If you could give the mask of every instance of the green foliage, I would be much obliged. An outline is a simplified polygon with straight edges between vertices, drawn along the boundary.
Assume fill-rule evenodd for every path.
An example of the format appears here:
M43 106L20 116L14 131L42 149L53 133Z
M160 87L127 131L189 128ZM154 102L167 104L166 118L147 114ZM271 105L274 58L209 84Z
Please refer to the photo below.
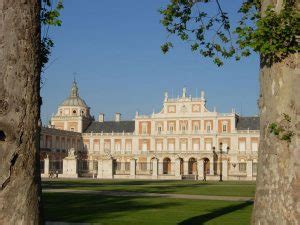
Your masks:
M42 33L43 35L41 39L41 68L43 69L48 62L51 53L51 49L54 45L54 43L48 34L49 26L61 26L62 22L59 18L60 16L60 12L63 8L62 0L58 0L55 4L50 0L42 0L40 19L42 27ZM55 6L54 8L52 7Z
M245 0L241 6L238 12L242 15L240 20L235 28L231 28L231 23L227 13L222 10L219 0L199 0L195 1L189 0L170 0L170 3L164 8L159 11L163 17L161 23L171 35L177 36L182 40L189 43L193 52L198 52L201 56L212 58L213 62L219 66L223 65L223 59L232 58L239 60L250 55L252 50L261 54L262 57L266 58L271 62L279 60L285 57L289 54L299 51L299 45L295 36L300 33L299 23L300 25L299 15L296 11L293 1L286 1L284 9L281 12L277 13L270 7L264 12L264 16L261 16L260 9L260 0ZM206 10L209 4L215 4L217 7L217 12L213 15ZM161 47L164 53L168 52L169 48L171 42L168 42Z
M269 129L270 133L276 136L281 140L286 141L289 143L290 143L293 136L294 136L294 132L290 130L291 126L291 117L288 115L284 113L283 115L283 119L278 123L272 123L269 125Z

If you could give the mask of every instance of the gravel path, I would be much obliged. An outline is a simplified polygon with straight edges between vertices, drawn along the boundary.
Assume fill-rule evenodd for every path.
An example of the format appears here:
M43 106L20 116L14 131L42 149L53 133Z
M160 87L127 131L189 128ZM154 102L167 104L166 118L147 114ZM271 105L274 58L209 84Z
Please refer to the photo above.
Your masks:
M234 201L253 201L253 197L249 197L227 196L223 196L203 195L199 195L177 194L173 194L151 193L135 192L123 191L118 191L96 190L86 190L64 189L43 189L44 194L45 193L64 193L85 194L94 194L98 195L115 196L128 196L137 197L141 196L150 197L156 197L173 198L182 199L203 200L215 200Z

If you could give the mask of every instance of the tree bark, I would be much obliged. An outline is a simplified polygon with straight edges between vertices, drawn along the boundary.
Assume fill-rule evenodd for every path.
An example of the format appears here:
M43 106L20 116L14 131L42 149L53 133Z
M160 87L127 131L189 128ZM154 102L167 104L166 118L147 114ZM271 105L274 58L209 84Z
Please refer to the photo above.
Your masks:
M40 117L40 22L39 14L40 12L40 0L0 0L0 224L11 225L21 224L28 225L42 224L41 215L41 196L39 162L39 138L40 130L38 121Z
M269 65L265 65L262 59L260 70L260 98L259 102L260 112L260 143L258 159L258 171L254 209L252 217L252 223L261 225L268 224L280 225L291 224L295 225L300 224L300 150L299 146L300 130L300 61L299 53L291 54L280 62ZM295 132L290 142L281 139L277 136L270 133L269 126L272 123L280 124L283 119L283 114L288 114L291 118L291 123L290 131ZM266 0L262 2L262 14L267 5L273 5L276 11L281 11L282 1Z

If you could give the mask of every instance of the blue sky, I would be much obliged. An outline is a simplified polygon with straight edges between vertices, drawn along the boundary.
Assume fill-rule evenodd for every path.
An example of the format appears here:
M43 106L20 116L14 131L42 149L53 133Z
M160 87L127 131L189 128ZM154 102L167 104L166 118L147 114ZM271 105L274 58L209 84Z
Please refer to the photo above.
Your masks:
M65 8L62 13L62 26L58 28L51 28L50 34L55 44L48 67L43 76L44 83L41 92L43 98L42 117L44 124L50 119L52 113L56 112L58 105L68 96L75 71L81 97L91 106L91 113L96 116L101 112L105 113L107 119L112 119L115 112L122 112L122 118L133 119L136 110L143 114L151 114L154 108L157 113L161 108L165 90L169 92L169 97L176 97L181 91L183 86L187 86L188 94L199 95L201 90L205 90L208 108L212 109L215 105L219 112L230 112L232 107L244 115L254 115L258 113L257 104L259 85L258 81L259 65L258 56L255 54L238 62L232 60L226 61L224 66L219 68L209 60L191 52L188 45L179 41L174 42L174 48L166 55L161 54L160 45L166 41L167 34L159 21L161 17L158 12L159 8L165 5L168 1L148 0L111 1L107 0L64 0ZM223 6L231 13L236 12L239 2L235 0L235 4ZM235 14L230 14L233 19L235 19ZM224 3L229 1L220 1Z

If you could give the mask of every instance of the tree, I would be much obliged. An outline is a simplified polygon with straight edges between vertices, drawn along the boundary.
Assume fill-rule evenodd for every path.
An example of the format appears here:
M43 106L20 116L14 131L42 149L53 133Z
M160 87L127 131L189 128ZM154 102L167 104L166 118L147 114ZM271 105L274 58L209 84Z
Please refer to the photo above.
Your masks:
M299 115L300 107L299 39L300 29L299 11L300 3L293 0L245 0L238 11L243 15L232 33L231 23L227 13L223 11L219 0L170 0L169 4L159 12L164 16L161 22L169 33L179 37L191 45L191 50L197 52L202 56L212 58L213 62L219 66L223 65L223 59L234 57L237 61L242 57L250 55L252 50L260 54L260 96L259 100L260 116L260 139L258 173L254 209L252 220L252 224L300 224L300 211L299 207L300 197L300 153L299 149L300 127ZM205 11L205 4L215 4L218 13L212 15ZM161 46L163 53L168 52L173 45L171 41Z
M41 69L40 58L40 2L37 0L16 1L6 0L0 0L0 7L0 85L0 183L1 187L0 192L0 224L41 224L41 198L39 160L39 133L40 103L41 101L39 93L40 89L40 73Z
M48 32L46 32L41 40L41 23L44 28L49 25L60 25L59 14L58 10L62 9L62 5L59 0L55 8L51 8L51 0L0 0L0 118L0 224L23 224L43 224L39 158L40 124L40 107L41 103L40 90L40 76L42 67L47 63L51 48L53 44L52 40L48 37Z

